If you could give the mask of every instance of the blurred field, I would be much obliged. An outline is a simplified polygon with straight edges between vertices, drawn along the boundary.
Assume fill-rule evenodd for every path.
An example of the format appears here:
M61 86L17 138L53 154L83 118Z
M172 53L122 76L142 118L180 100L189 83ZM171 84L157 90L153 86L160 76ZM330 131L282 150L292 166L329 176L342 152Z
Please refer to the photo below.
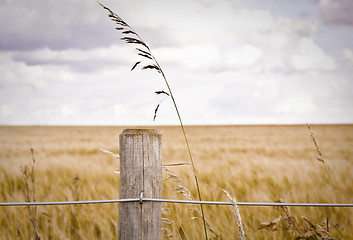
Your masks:
M317 152L306 125L297 126L199 126L185 127L198 173L203 200L228 201L222 189L226 189L237 201L272 202L282 199L287 202L330 202L353 203L353 125L317 125L311 126L329 170L331 181L323 163L317 160ZM25 185L21 169L32 162L31 147L35 151L36 201L94 200L103 199L115 199L119 197L119 175L113 172L119 167L118 160L98 149L101 148L118 153L118 144L119 134L125 127L0 127L0 202L18 202L25 201L24 189ZM43 239L117 239L118 227L118 204L105 204L104 205L48 206L37 208L39 232ZM303 234L307 225L302 216L323 227L338 239L353 239L353 208L308 208L291 207L290 211ZM280 216L285 219L286 215L283 210L270 207L251 207L239 206L240 212L248 239L294 239L299 236L297 231L285 229L289 226L285 221L280 221L276 231L257 230L261 223L269 223ZM198 206L169 204L164 206L164 216L171 221L164 224L162 234L164 239L201 239L203 232L201 219L193 208ZM23 207L1 207L0 224L0 239L26 239L34 237L34 231L29 219L28 209ZM205 211L206 217L210 224L209 235L214 239L238 239L238 232L231 206L206 206ZM188 156L180 127L154 127L162 133L163 163L189 162ZM192 198L196 199L194 179L190 166L169 167L168 169L182 179L170 178L164 181L163 198L186 199L185 195L176 192L175 188L179 185L186 187L191 191ZM165 171L163 176L167 178L169 172Z

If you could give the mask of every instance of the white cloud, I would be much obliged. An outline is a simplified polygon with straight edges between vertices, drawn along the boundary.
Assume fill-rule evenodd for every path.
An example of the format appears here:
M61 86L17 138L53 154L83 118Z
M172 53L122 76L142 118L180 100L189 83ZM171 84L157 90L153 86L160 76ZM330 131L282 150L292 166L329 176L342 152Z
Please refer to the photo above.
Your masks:
M275 113L282 114L294 114L301 115L308 114L312 113L317 110L317 106L315 105L313 101L312 96L301 93L299 93L287 97L280 102L276 107L275 109Z
M241 9L235 15L233 12L233 22L229 23L229 28L235 30L240 33L245 33L255 35L259 37L268 36L275 38L281 39L282 42L286 42L289 36L306 36L311 34L317 31L317 21L308 19L300 19L292 18L285 16L276 16L266 9L258 10ZM266 38L262 38L261 40L267 42Z
M107 63L131 63L131 58L134 54L135 49L131 46L123 45L112 45L105 47L99 47L92 49L87 50L77 49L72 49L56 50L50 49L46 47L31 51L21 52L14 52L14 59L18 61L22 61L27 63L31 65L44 64L65 64L69 65L75 62L89 62L87 61L98 63L96 62Z
M183 47L177 48L159 48L154 51L157 58L161 63L166 64L176 64L184 67L188 69L196 70L212 68L217 68L221 63L221 58L220 51L216 45L210 45L212 44L204 45L188 45Z
M332 56L327 56L323 49L314 43L313 39L305 37L300 40L296 48L294 53L290 59L290 63L294 69L302 71L311 70L326 71L335 70L337 66Z
M14 84L18 84L25 85L36 88L40 88L45 84L45 80L43 79L44 71L42 66L29 66L22 62L17 62L12 60L12 53L6 52L0 52L0 56L3 55L0 59L1 64L0 69L1 83Z
M116 106L115 104L113 108L114 110L114 115L118 117L119 117L127 113L127 112L120 104L116 104Z
M268 38L269 43L272 47L276 49L280 49L282 48L288 43L289 39L287 35L283 33L277 33L279 34L273 33Z
M66 105L62 105L61 108L61 112L64 117L66 117L73 116L75 113L74 107L73 106L69 104L64 104Z
M161 42L159 38L165 38L170 39L170 46L206 45L213 44L219 45L226 44L238 47L237 46L249 43L255 44L260 43L265 43L277 49L283 48L293 37L311 36L317 29L317 21L310 19L297 19L281 15L275 15L268 9L248 9L243 6L233 6L234 2L221 0L213 4L196 4L195 1L179 1L175 2L165 1L160 2L158 9L158 18L154 15L157 10L152 4L133 1L131 8L125 15L133 17L132 24L137 30L141 29L146 31L148 38L144 38L145 34L141 34L145 40L153 45ZM163 35L155 34L155 36L148 34L148 31L156 33L156 31L162 32ZM141 5L137 11L135 10L137 5ZM163 21L163 19L168 19L168 21Z
M342 52L343 57L351 64L353 64L353 54L352 50L348 49L344 49Z
M3 117L8 117L14 114L15 112L13 108L8 104L3 104L1 105L0 106L0 116Z
M232 67L241 67L239 68L249 67L254 65L262 58L263 54L262 50L252 45L248 44L243 46L238 49L234 49L228 52L226 56L227 65L231 66Z

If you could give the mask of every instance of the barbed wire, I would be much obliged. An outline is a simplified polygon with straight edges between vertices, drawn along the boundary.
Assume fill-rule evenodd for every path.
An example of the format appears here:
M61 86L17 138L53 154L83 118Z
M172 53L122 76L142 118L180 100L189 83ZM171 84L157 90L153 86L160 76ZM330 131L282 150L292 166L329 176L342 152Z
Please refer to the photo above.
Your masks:
M102 200L78 201L73 201L51 202L18 202L0 203L0 207L13 206L35 206L58 205L69 205L92 204L100 204L115 203L138 202L142 203L145 202L162 202L169 203L192 204L215 205L234 205L234 202L209 201L180 200L170 199L165 199L143 198L133 198L129 199L124 199ZM250 206L265 207L269 206L276 207L282 206L295 207L353 207L353 203L279 203L257 202L235 202L239 206Z

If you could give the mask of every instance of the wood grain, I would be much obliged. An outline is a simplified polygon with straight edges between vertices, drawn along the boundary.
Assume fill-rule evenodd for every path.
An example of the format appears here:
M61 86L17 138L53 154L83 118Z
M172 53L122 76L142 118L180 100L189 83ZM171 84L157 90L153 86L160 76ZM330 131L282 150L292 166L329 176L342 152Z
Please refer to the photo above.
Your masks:
M162 169L161 146L161 135L158 131L151 129L125 129L120 135L120 199L133 198L139 198L142 191L144 198L161 198L162 190ZM141 204L138 202L133 202L129 203L121 203L119 206L119 239L154 239L160 239L161 225L161 203L151 202L144 202Z

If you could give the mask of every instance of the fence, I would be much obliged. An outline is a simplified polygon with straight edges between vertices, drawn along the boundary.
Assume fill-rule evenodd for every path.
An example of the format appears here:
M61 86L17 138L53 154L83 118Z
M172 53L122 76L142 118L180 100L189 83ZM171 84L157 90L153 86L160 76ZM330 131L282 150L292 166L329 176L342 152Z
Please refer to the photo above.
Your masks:
M213 201L206 201L184 200L165 199L143 198L131 198L129 199L124 199L102 200L78 201L73 201L51 202L20 202L4 203L0 203L0 207L3 206L39 206L62 205L72 205L95 204L122 203L125 202L137 202L141 203L146 202L162 202L169 203L192 204L217 205L235 205L231 202ZM282 206L295 207L353 207L353 204L348 203L344 204L332 203L279 203L257 202L235 202L239 206L244 206L267 207L278 207Z
M160 239L161 219L161 202L185 204L230 205L234 205L234 202L202 201L182 200L162 199L162 170L161 147L161 136L156 130L146 129L126 129L120 135L120 199L108 200L78 201L52 202L28 202L0 203L0 206L27 206L50 205L98 204L119 203L119 239ZM235 202L239 206L278 206L301 207L353 207L353 203L342 204L332 203L275 203L253 202Z

